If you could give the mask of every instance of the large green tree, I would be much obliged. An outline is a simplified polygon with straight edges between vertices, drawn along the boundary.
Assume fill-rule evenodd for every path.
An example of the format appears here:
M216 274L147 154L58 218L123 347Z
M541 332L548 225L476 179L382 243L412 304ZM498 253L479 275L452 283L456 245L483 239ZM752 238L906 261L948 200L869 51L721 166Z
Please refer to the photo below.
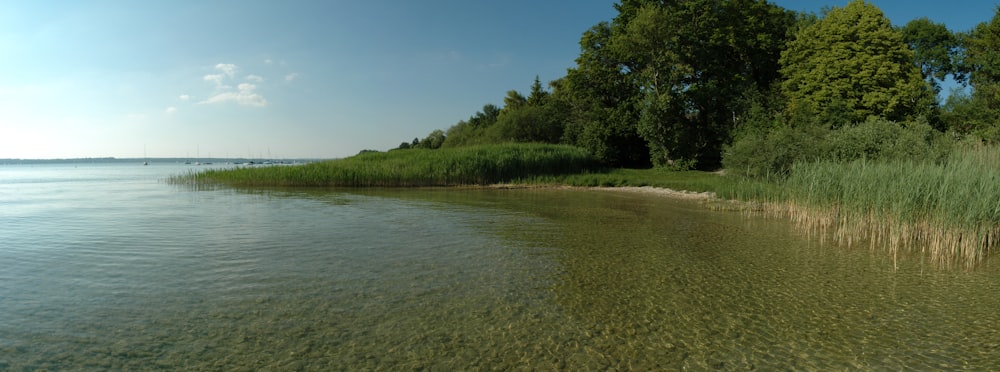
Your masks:
M965 54L960 61L960 70L968 75L968 83L972 88L971 96L958 91L950 96L944 108L945 120L950 128L960 133L974 135L988 142L1000 143L1000 7L989 22L980 23L972 30L960 37Z
M948 75L958 75L957 56L960 46L958 37L943 24L934 22L925 17L909 21L901 30L903 39L913 51L914 62L921 70L924 77L934 88L935 92L940 91L941 83Z
M963 39L965 50L964 67L969 73L969 83L974 89L973 98L982 100L990 110L997 111L1000 107L1000 7L990 22L985 22L978 25Z
M577 66L568 70L565 77L555 82L552 99L567 110L562 141L585 148L607 164L614 166L641 167L649 165L649 152L645 140L639 136L637 123L639 118L638 103L642 93L627 68L628 62L612 46L612 23L602 22L585 31L580 40L581 54L576 60Z
M620 13L613 26L612 47L624 62L622 69L636 85L641 95L639 103L639 133L647 142L653 163L663 165L677 161L696 162L700 168L714 168L720 164L722 147L730 138L731 131L737 124L749 96L767 89L778 77L780 51L786 43L789 28L794 24L794 14L763 0L680 0L666 1L633 0L623 2L617 7Z
M890 120L905 120L925 113L935 102L933 93L922 77L920 69L914 64L913 53L904 41L901 33L894 28L879 8L863 0L855 0L841 8L833 8L821 19L797 32L781 56L781 71L785 79L782 85L782 91L788 100L791 112L809 112L822 115L833 109L847 121L860 122L871 116L883 117Z

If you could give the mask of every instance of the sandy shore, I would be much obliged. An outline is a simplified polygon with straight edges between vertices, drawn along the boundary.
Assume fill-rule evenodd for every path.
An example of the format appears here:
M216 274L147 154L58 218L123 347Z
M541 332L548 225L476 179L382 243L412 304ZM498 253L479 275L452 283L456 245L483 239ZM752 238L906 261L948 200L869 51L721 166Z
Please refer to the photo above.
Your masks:
M512 184L495 184L487 186L488 188L505 189L520 189L537 188L556 189L579 190L590 190L620 192L636 193L683 199L696 200L708 200L715 199L716 195L711 192L701 192L681 191L665 188L648 186L638 187L631 186L615 187L589 187L554 185L534 185Z
M590 187L585 189L601 190L603 191L626 192L637 193L685 199L706 200L715 199L716 195L711 192L702 192L680 191L667 188L651 187L652 186L636 187L628 186L626 187Z

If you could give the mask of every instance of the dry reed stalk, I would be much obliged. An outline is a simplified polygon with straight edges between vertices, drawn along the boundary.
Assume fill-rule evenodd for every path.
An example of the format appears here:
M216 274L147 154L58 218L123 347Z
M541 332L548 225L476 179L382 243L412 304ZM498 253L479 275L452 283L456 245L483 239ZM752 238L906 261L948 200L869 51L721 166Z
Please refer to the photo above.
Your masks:
M914 254L929 256L932 263L941 267L959 267L971 269L980 265L1000 238L1000 225L983 230L947 226L924 219L913 222L904 222L888 214L871 211L861 214L840 213L841 208L836 206L824 208L806 206L793 201L784 203L772 202L757 202L745 210L747 214L785 218L811 235L817 235L822 239L831 234L835 243L851 248L863 242L873 251L881 251L892 257L895 267L900 256Z

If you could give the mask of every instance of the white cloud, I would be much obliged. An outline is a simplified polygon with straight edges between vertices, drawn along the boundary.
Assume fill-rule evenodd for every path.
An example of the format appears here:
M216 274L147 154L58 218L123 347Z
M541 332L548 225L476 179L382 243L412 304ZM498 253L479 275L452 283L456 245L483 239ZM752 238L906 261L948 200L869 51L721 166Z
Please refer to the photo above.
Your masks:
M269 59L265 59L264 62L265 64L269 65L273 64L273 60Z
M224 75L220 74L210 74L205 76L204 75L203 80L207 81L212 82L217 86L221 86L222 82L225 77Z
M191 96L186 94L181 94L183 95L178 96L178 99L185 102L190 100L191 98Z
M248 83L243 83L238 85L237 91L228 91L217 94L199 103L202 104L212 104L219 103L234 102L240 105L247 106L263 107L268 105L267 100L262 96L256 93L256 85Z
M234 76L239 67L234 64L228 64L220 63L215 66L215 68L231 78Z
M217 73L204 75L202 79L214 85L214 93L208 98L197 103L200 104L211 104L231 102L239 105L246 106L263 107L268 105L268 101L261 95L257 91L257 85L254 83L259 83L265 80L262 76L254 74L245 75L242 79L237 79L235 75L239 69L238 65L232 64L220 63L213 66ZM185 94L178 97L183 101L191 100L193 97ZM238 85L235 89L230 84Z
M169 106L171 107L167 107L164 112L167 114L173 114L177 112L177 108L173 106Z
M298 78L300 74L298 73L290 73L285 76L284 79L286 82L290 82L297 79Z

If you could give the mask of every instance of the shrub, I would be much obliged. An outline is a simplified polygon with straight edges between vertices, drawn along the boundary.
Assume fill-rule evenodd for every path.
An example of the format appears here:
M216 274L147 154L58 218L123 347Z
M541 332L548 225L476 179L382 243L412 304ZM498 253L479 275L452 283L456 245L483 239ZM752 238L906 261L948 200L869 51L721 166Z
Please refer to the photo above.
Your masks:
M805 160L813 160L821 157L822 142L827 131L817 126L810 125L795 128L791 127L780 127L769 132L750 132L743 135L726 148L724 153L723 164L727 172L742 176L757 178L787 174L795 162Z
M843 162L863 159L871 161L905 159L917 159L938 162L944 161L954 146L954 140L935 130L924 120L920 119L900 124L888 120L872 118L864 122L829 130L817 125L804 125L797 127L779 127L770 131L748 131L727 147L724 156L724 167L733 174L755 178L787 175L792 166L797 163L826 160Z

